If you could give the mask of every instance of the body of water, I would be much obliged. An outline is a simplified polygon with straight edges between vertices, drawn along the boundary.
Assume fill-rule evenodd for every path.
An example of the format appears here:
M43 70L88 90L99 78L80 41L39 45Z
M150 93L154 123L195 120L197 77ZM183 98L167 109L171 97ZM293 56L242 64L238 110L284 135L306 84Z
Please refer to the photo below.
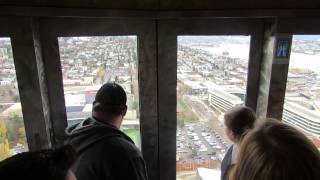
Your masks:
M249 44L223 44L219 47L215 47L201 46L195 47L193 48L204 50L209 52L215 55L222 55L223 52L229 52L229 53L231 57L243 59L248 60L249 54ZM316 72L320 73L320 54L312 55L300 53L291 53L290 62L290 68L296 68L309 69Z

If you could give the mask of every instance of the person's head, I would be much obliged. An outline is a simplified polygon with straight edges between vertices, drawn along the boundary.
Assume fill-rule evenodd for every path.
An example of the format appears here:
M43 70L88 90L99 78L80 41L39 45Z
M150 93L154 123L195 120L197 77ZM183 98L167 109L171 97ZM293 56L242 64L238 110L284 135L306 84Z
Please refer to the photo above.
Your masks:
M238 142L246 131L253 128L256 118L254 111L250 108L245 106L238 106L230 109L230 110L225 113L224 117L224 121L226 133L229 139L234 142Z
M237 163L231 172L230 176L230 180L311 180L320 179L320 155L318 150L306 136L294 128L279 121L271 119L268 119L262 123L258 125L245 136L241 143L237 161Z
M107 122L114 125L118 128L120 128L124 115L125 116L127 109L126 102L127 100L126 93L123 88L119 85L115 83L106 83L99 89L96 95L95 100L93 103L92 115L96 118L105 122Z
M21 153L6 159L0 162L0 179L8 179L17 180L21 179L44 180L76 180L76 177L70 169L75 159L75 152L71 146L65 146L61 148L56 150L42 150L34 152L27 152Z

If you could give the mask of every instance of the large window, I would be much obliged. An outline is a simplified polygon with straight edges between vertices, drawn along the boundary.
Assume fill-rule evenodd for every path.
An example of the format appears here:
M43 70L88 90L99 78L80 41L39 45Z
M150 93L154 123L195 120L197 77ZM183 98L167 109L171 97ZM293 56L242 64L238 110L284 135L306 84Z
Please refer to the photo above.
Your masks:
M244 104L247 79L248 60L250 43L250 36L178 36L177 97L177 118L178 122L177 133L177 151L176 155L177 167L177 179L186 180L204 178L207 174L213 179L220 179L219 171L221 162L227 149L232 143L225 134L224 129L224 113L232 107Z
M320 77L320 35L294 35L293 38L289 69L287 83L286 93L283 114L283 121L300 129L313 141L318 148L320 148Z
M18 153L23 152L28 150L25 131L23 118L22 113L19 93L17 85L17 81L15 68L13 58L11 45L10 38L0 38L0 161L10 156Z
M67 114L68 124L73 124L81 121L86 118L91 116L92 104L97 91L104 83L112 81L121 85L125 90L127 94L127 100L128 110L122 126L123 131L133 139L137 146L140 146L139 113L139 101L138 78L137 36L98 36L94 37L58 37L60 52L61 62L63 77L64 91Z

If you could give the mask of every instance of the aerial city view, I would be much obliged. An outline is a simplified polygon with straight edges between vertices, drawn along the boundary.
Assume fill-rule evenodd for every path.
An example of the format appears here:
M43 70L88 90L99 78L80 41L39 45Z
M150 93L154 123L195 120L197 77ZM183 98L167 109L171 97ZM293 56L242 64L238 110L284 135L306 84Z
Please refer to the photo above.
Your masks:
M223 115L231 107L244 104L247 74L250 38L250 36L179 36L178 40L177 97L177 118L178 122L177 133L177 179L186 180L197 179L198 176L204 177L206 173L213 177L220 178L217 171L208 172L205 168L214 169L219 170L221 162L231 142L224 133Z
M15 69L10 39L8 38L0 38L0 161L14 154L28 150L23 119L20 101L19 91L18 91L16 74Z
M250 36L178 36L178 63L177 76L178 80L177 89L177 117L178 121L177 134L177 179L182 180L191 180L206 176L213 177L220 179L219 174L220 164L227 150L231 143L225 134L224 129L223 117L225 112L232 107L244 104L246 89L250 40ZM320 63L316 61L320 59L320 36L294 36L292 49L283 117L283 121L300 129L320 148L320 86L319 82L320 74Z
M178 36L177 69L177 150L176 157L177 179L186 180L197 179L197 176L208 174L218 174L222 158L232 142L225 136L223 119L224 113L231 107L244 104L246 91L249 53L250 45L250 36ZM92 103L97 91L104 82L114 81L123 86L128 96L128 110L122 128L140 148L139 108L137 36L100 36L98 37L58 37L67 119L69 125L79 122L91 114ZM283 116L283 121L300 129L320 148L320 63L316 61L320 59L320 36L293 36L293 42ZM28 150L14 64L10 40L9 38L0 38L0 160L14 154Z
M139 101L138 78L137 36L111 36L105 37L62 37L58 38L59 43L61 64L63 79L67 117L69 125L80 122L85 118L91 116L92 104L97 91L105 82L115 82L121 85L125 90L127 94L127 103L128 109L122 127L124 132L132 138L138 147L141 147L139 124Z

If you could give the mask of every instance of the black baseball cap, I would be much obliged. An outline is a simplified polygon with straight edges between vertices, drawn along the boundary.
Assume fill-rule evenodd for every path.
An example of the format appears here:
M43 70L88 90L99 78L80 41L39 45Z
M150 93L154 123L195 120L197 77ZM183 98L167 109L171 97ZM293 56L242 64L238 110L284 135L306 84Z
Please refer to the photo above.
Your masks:
M95 97L95 102L96 104L94 108L95 110L103 112L114 113L119 114L116 112L121 112L127 108L126 103L127 100L126 93L122 87L118 84L113 82L109 82L105 84L104 84L98 91Z

